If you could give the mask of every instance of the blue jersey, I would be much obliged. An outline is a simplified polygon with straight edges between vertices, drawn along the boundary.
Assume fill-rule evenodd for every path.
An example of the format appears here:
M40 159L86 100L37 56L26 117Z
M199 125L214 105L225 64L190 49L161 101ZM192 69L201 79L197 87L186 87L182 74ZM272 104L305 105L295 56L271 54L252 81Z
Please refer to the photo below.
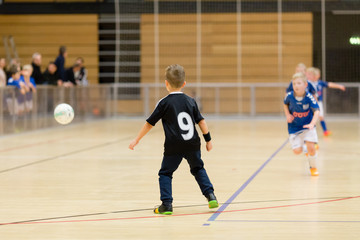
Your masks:
M313 82L313 84L315 87L317 91L318 102L319 101L323 101L323 89L328 87L328 83L324 81L320 80L319 80L315 82Z
M12 77L8 79L8 81L7 85L11 86L15 86L16 88L21 89L20 82L21 82L21 78L17 79L19 80L14 80Z
M296 99L296 98L293 91L287 94L284 100L284 104L288 105L290 114L292 114L294 118L293 122L289 123L288 124L288 128L289 134L292 134L302 130L305 129L303 126L308 124L311 123L313 116L313 112L320 109L318 104L312 95L308 92L306 92L304 97L300 100Z
M308 85L306 89L306 91L312 94L313 95L317 94L316 93L316 90L313 84L309 81L307 81ZM291 92L292 90L293 92L293 86L292 81L291 81L287 89L286 90L287 93Z
M30 77L30 81L33 85L36 89L36 85L35 80L33 77ZM26 84L25 81L24 76L21 75L20 80L25 84Z

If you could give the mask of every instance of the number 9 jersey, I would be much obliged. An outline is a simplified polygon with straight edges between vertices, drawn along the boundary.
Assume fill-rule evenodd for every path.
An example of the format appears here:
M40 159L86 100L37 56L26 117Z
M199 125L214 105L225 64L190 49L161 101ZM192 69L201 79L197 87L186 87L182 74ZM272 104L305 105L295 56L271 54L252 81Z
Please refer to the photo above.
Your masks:
M146 121L153 126L161 119L162 119L163 128L165 133L164 155L172 155L185 152L200 150L200 139L195 127L195 123L198 124L203 118L194 99L181 92L172 92L167 96L160 100L157 104L154 111Z

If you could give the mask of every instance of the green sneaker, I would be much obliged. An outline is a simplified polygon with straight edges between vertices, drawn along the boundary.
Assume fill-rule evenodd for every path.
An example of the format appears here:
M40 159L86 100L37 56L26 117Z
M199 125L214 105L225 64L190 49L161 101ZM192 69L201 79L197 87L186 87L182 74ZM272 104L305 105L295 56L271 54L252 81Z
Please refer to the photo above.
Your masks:
M173 212L172 204L171 203L169 204L164 204L164 203L159 206L154 208L154 213L157 214L171 215Z
M210 210L212 208L217 208L219 205L217 200L213 192L208 194L207 193L206 197L208 201L209 206Z

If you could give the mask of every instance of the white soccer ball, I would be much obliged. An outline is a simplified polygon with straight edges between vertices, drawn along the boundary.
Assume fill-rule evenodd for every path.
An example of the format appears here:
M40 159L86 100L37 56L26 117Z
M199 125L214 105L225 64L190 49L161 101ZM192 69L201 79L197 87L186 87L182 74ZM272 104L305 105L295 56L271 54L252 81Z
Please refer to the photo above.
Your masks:
M54 111L54 117L57 122L64 125L67 124L68 124L73 120L74 116L74 111L72 107L68 104L64 103L57 105Z

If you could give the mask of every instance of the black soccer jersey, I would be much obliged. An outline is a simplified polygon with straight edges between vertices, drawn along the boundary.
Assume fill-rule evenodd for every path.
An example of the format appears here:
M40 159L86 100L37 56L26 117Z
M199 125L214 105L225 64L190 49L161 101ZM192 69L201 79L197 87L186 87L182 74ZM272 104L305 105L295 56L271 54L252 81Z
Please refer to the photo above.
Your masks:
M184 152L200 150L200 139L194 125L200 122L203 118L194 99L181 92L174 92L159 101L154 111L146 121L153 126L154 126L161 118L165 134L164 155L171 155Z

